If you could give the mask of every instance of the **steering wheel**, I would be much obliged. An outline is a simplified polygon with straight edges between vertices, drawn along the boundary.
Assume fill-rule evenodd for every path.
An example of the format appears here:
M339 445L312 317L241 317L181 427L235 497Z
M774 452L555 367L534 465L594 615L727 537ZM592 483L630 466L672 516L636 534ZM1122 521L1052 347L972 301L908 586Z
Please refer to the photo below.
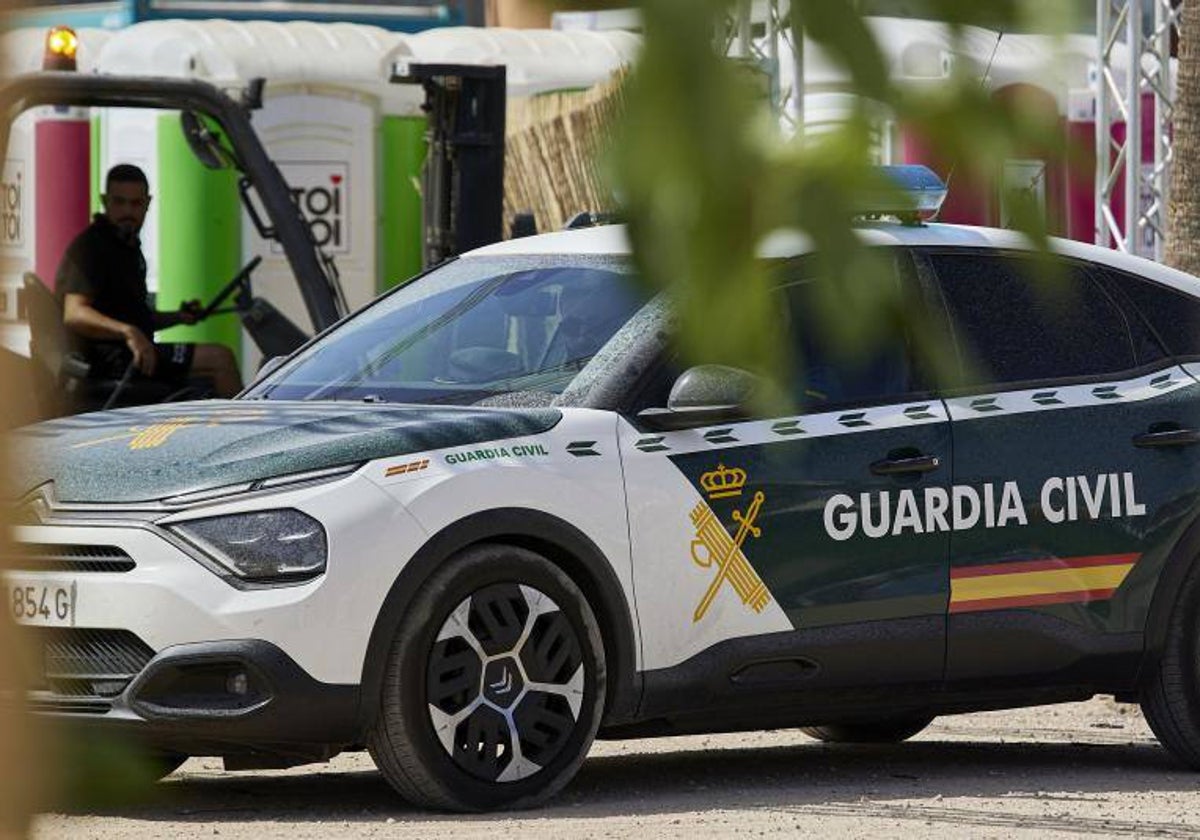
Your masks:
M250 275L262 261L262 256L255 256L242 267L238 272L221 290L206 307L202 309L198 317L201 320L215 314L219 306L232 294L239 289L243 289L248 293Z
M507 351L481 346L471 346L454 351L448 358L448 371L452 377L450 381L460 383L481 383L508 378L519 375L522 371L520 356Z

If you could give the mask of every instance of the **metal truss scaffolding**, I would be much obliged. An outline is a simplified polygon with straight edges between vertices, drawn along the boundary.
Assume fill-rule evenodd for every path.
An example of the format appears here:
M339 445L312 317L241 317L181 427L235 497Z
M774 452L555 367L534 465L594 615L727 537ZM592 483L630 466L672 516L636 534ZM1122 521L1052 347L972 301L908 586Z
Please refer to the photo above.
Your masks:
M803 71L803 39L794 37L791 25L789 0L738 0L732 6L719 37L718 46L723 54L752 65L769 80L769 95L772 106L783 121L797 134L801 134L804 120ZM782 52L793 62L792 84L785 87L781 84L780 63ZM781 50L781 43L790 49Z
M1095 231L1096 243L1153 259L1161 259L1165 243L1167 203L1173 151L1170 131L1174 89L1170 57L1172 31L1177 25L1180 12L1169 0L1097 0L1098 74L1096 108L1096 204ZM1144 148L1142 127L1148 123L1153 127L1148 138L1153 150ZM1114 135L1114 126L1124 124Z

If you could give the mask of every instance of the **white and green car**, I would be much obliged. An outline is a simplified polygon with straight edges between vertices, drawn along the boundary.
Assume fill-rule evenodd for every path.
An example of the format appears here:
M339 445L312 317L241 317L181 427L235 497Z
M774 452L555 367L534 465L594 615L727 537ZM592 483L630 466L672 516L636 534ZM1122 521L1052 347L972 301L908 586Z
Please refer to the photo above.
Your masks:
M950 226L875 223L861 227L862 240L886 253L878 283L893 285L949 337L961 375L954 390L941 389L911 356L912 335L884 335L868 360L852 365L821 356L804 303L819 282L800 237L776 236L765 247L806 373L785 387L799 408L784 416L756 417L746 408L753 377L728 367L683 368L673 354L667 305L632 283L625 230L615 225L515 240L474 251L379 299L264 375L238 399L112 411L54 420L17 432L19 523L3 595L36 644L30 698L36 709L57 719L126 736L170 769L189 755L223 756L229 768L302 764L366 746L394 788L417 804L448 809L504 808L540 803L571 780L594 739L802 726L824 740L901 741L941 714L1083 699L1102 692L1140 701L1161 741L1189 766L1200 767L1200 445L1200 281L1154 264L1075 242L1054 243L1070 306L1056 305L1030 281L1038 263L1014 233Z

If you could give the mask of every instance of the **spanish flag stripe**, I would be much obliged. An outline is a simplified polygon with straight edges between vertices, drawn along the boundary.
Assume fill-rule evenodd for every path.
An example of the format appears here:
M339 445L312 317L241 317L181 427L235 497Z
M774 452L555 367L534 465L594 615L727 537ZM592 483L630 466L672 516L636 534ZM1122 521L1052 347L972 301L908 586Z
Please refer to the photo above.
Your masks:
M1133 563L1119 563L1110 565L1076 568L1063 568L1006 575L990 575L973 578L959 578L951 581L951 601L971 601L986 598L1005 598L1032 595L1118 588L1133 567Z
M1000 575L1068 568L1079 568L1117 564L1131 564L1136 562L1140 555L1130 554L1087 556L1083 557L1057 558L1022 561L976 566L962 566L951 569L951 578L956 579L992 575Z
M1036 594L1003 598L991 598L951 602L950 613L958 613L1071 603L1083 603L1107 600L1113 595L1116 589L1098 589Z
M427 468L429 463L428 459L421 461L416 461L404 464L387 467L385 471L385 477L391 477L397 475L419 471Z

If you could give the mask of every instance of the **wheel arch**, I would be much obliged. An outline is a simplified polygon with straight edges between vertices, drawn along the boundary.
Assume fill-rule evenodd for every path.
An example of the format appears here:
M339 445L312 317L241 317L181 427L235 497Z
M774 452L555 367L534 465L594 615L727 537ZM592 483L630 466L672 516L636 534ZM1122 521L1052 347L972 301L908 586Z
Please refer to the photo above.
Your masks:
M635 672L636 652L631 608L611 564L595 543L577 528L556 516L532 509L504 508L474 513L443 528L427 540L395 579L385 598L370 635L362 672L359 716L362 732L371 725L381 690L387 654L407 608L422 584L449 557L474 545L486 543L508 544L538 552L568 574L581 590L594 609L604 643L608 677L604 724L624 722L634 717L640 696L640 680Z
M1200 515L1196 515L1170 552L1155 585L1145 628L1143 661L1139 680L1150 664L1157 660L1164 647L1172 613L1185 582L1195 569L1200 569Z

